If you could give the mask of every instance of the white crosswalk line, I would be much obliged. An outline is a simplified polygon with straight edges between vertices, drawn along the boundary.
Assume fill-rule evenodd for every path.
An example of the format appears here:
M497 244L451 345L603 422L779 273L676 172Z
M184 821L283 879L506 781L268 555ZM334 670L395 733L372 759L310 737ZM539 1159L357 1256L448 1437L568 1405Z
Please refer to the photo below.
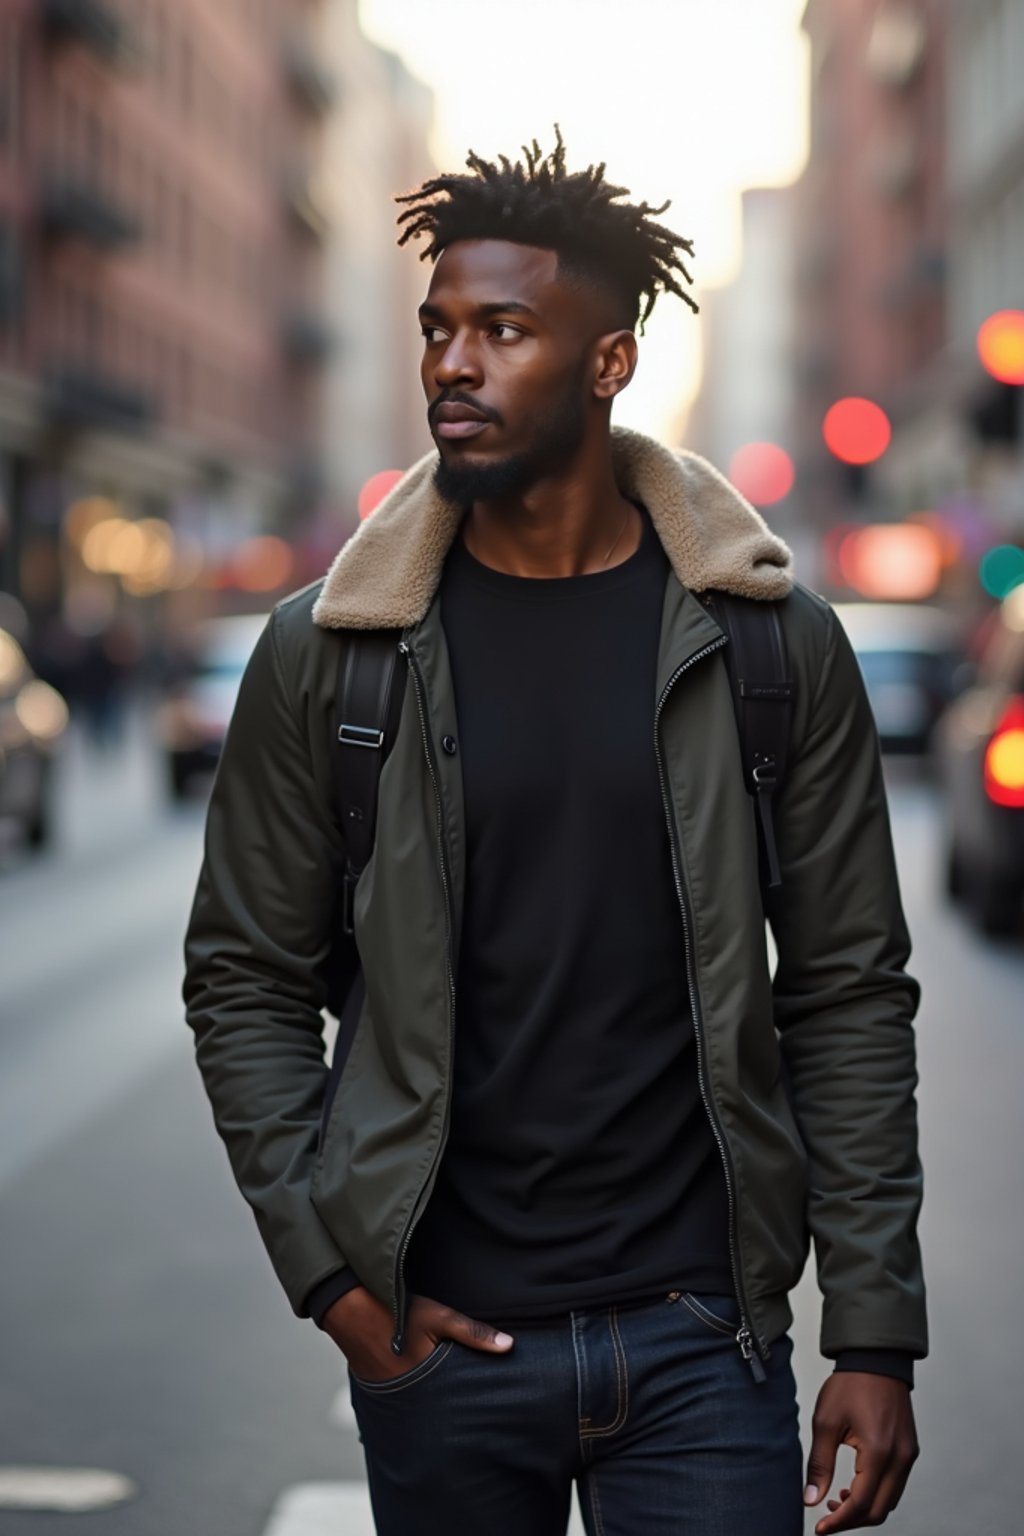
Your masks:
M375 1536L368 1491L363 1483L310 1483L293 1486L281 1495L263 1536Z
M295 1485L280 1496L262 1536L375 1536L368 1491L364 1483L312 1483ZM585 1536L575 1502L567 1536Z
M99 1469L77 1468L0 1466L0 1509L75 1512L83 1512L112 1507L134 1497L138 1490L129 1479L117 1473Z

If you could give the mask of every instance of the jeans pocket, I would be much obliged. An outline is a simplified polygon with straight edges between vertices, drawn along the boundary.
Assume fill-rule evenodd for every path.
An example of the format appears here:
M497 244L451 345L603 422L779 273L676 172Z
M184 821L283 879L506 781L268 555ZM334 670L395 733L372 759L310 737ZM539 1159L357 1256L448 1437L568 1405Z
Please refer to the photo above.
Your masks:
M723 1294L697 1294L685 1292L680 1294L678 1299L691 1315L711 1330L734 1340L741 1325L739 1306L734 1297Z
M430 1375L441 1365L454 1347L454 1339L444 1339L438 1343L425 1359L401 1374L378 1382L366 1380L359 1377L349 1367L349 1374L352 1381L360 1391L378 1396L403 1390L423 1380Z

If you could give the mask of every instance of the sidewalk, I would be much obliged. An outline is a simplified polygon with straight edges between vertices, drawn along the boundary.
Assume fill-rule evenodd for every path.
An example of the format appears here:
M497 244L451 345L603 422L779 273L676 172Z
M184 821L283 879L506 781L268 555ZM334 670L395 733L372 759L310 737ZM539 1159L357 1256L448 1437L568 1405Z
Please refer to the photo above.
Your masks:
M154 736L152 705L138 700L127 708L121 739L103 750L90 740L79 721L72 722L56 765L54 847L63 854L78 856L129 838L164 817L169 802L165 793L159 749Z

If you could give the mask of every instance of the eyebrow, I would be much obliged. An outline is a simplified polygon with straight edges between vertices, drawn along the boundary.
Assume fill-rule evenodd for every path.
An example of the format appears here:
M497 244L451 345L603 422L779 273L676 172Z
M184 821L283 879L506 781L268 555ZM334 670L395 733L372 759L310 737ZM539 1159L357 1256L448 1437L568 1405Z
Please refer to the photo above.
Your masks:
M499 314L519 313L539 320L537 312L521 301L510 300L506 301L482 303L476 307L477 314L489 318ZM418 314L421 319L432 319L439 320L443 318L443 311L437 306L425 301L419 308Z

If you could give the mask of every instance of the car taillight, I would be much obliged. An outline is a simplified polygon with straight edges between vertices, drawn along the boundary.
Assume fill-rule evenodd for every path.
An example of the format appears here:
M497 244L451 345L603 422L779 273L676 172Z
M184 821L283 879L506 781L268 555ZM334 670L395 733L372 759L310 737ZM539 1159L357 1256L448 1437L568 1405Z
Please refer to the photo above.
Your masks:
M1024 697L1016 697L1010 702L989 742L984 758L984 776L986 793L995 804L1015 808L1024 808Z

